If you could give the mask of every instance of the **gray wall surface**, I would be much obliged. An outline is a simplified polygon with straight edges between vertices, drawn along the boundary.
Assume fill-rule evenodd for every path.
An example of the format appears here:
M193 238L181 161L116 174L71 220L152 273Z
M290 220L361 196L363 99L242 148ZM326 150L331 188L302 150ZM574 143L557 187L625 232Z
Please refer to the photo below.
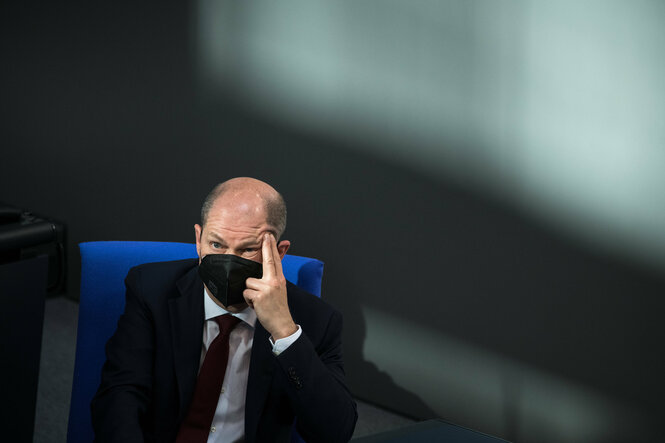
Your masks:
M211 91L202 80L198 10L185 2L137 2L97 4L3 2L0 10L1 120L0 200L65 221L69 237L69 284L75 294L78 277L77 242L97 240L147 240L191 242L202 199L214 184L229 177L247 175L265 180L282 192L290 209L286 237L292 240L292 254L316 257L325 262L323 298L343 312L345 320L344 345L348 383L356 396L420 419L434 416L515 441L645 441L658 439L663 412L665 360L662 353L665 276L661 264L598 246L529 212L512 200L439 169L425 169L407 160L424 141L398 136L390 146L401 155L378 154L376 137L338 137L281 119L238 94ZM454 154L477 146L453 137L439 143ZM236 51L251 50L242 40L226 42Z

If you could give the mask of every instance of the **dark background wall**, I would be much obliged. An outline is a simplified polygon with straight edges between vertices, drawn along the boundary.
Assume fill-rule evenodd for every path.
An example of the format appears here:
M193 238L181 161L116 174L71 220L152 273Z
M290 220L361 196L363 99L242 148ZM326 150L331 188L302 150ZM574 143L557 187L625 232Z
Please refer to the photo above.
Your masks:
M202 198L215 183L233 176L248 175L266 180L283 193L289 206L287 237L293 241L292 254L318 257L326 263L323 297L345 314L345 348L349 383L356 396L415 417L439 416L470 427L518 441L615 441L657 440L663 408L665 362L662 350L665 277L658 267L648 267L621 256L602 253L545 226L514 207L442 176L434 177L399 162L375 156L355 145L281 126L232 99L205 100L197 86L193 9L184 2L79 4L4 2L0 8L1 79L0 84L0 200L66 222L69 236L69 296L77 298L78 242L96 240L150 240L191 242ZM399 341L414 339L412 348Z

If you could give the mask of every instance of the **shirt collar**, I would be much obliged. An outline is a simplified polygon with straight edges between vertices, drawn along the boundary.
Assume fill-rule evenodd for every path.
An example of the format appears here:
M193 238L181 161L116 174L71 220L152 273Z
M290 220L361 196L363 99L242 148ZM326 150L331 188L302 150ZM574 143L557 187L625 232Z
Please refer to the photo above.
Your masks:
M255 311L248 306L242 311L235 313L231 313L215 303L204 287L204 307L205 321L221 315L228 314L238 318L250 326L254 328L257 319Z

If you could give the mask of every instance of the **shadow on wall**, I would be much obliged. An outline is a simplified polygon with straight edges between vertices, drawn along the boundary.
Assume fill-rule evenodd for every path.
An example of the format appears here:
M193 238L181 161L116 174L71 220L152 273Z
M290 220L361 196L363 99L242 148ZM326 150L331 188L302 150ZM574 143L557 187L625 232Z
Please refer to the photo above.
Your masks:
M419 395L398 384L390 374L378 367L376 363L366 356L367 323L362 308L362 295L354 295L354 277L345 278L338 274L337 279L348 282L348 289L344 298L338 297L337 304L341 306L344 315L345 335L343 346L347 372L347 380L355 396L412 418L421 419L435 418L441 415L432 409ZM395 360L417 358L421 356L411 354L409 349L393 346L388 343L381 343L380 346L387 347ZM400 328L399 323L393 326Z
M7 150L0 165L0 189L8 190L2 199L67 222L71 252L78 242L93 240L158 240L191 242L202 198L217 181L244 174L264 179L281 191L289 204L288 236L293 242L292 253L319 258L326 263L322 297L344 312L346 367L350 388L358 397L420 419L435 415L478 430L519 441L623 441L656 439L661 424L665 366L662 353L665 281L662 275L588 249L537 224L511 208L450 183L445 176L431 177L397 163L360 153L370 151L285 129L230 103L199 104L196 99L189 34L189 6L174 1L171 8L154 5L100 5L74 11L26 10L11 14L2 30L10 37L1 52L13 61L12 70L3 71L1 125ZM45 55L41 45L46 36L58 50ZM43 24L49 33L33 33L33 27ZM44 62L49 65L49 77L42 76ZM626 438L636 428L638 438Z
M282 187L291 204L290 232L297 234L294 250L302 246L327 262L323 296L344 311L346 323L345 347L349 383L357 396L421 419L434 413L455 422L520 441L620 441L630 437L655 435L662 406L660 402L665 386L659 374L665 370L663 358L653 353L665 337L659 322L665 309L663 275L588 249L556 233L543 228L510 208L446 182L443 177L436 181L405 168L318 140L298 137L277 149L298 172L298 179ZM404 371L404 361L412 362L411 371Z

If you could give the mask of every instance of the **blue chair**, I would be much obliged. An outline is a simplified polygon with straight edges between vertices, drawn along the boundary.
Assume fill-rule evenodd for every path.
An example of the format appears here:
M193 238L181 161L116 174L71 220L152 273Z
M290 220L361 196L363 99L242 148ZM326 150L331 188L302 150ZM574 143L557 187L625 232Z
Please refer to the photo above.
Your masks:
M90 403L99 385L102 366L105 360L105 344L117 328L117 322L124 309L125 299L124 279L130 268L144 263L184 259L197 257L195 244L163 242L101 241L83 243L79 245L82 263L79 314L75 366L68 427L68 443L91 443L94 438L90 414ZM286 255L282 262L286 279L307 291L320 297L323 262L310 258ZM302 441L295 434L293 441Z

